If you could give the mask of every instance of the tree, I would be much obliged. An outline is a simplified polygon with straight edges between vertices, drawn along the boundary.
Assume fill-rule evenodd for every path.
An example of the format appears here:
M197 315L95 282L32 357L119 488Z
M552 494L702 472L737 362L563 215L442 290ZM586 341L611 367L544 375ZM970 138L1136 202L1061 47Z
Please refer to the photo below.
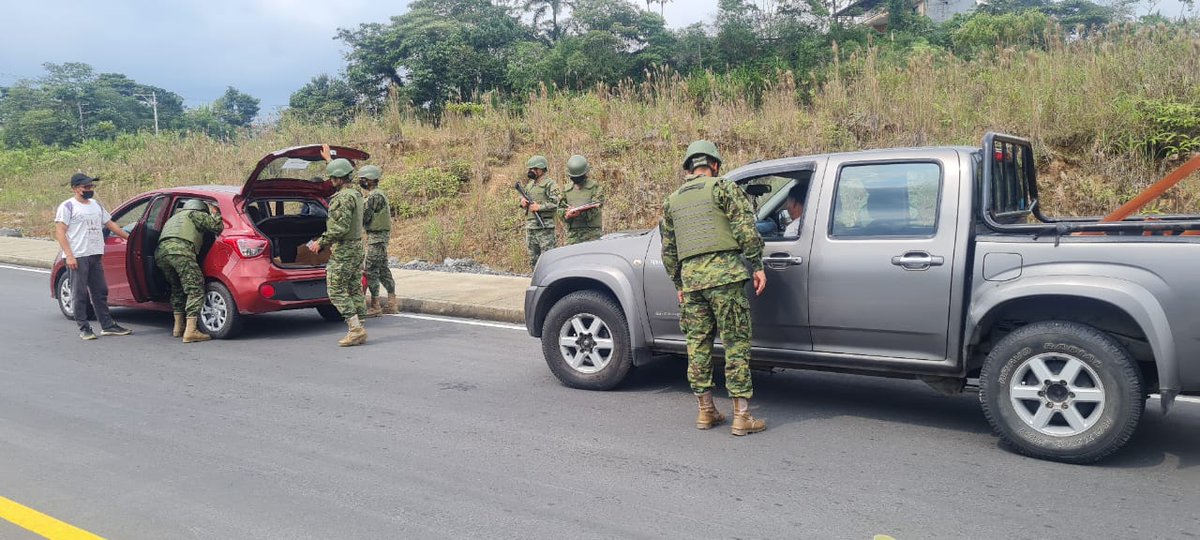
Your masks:
M357 97L354 91L346 81L323 74L314 78L303 87L292 94L289 100L289 111L304 120L337 124L344 124L352 118L357 104Z
M239 91L230 85L224 94L212 104L212 111L220 120L232 126L241 127L249 127L259 111L259 99Z
M564 35L564 29L560 22L565 10L575 6L575 0L520 0L520 9L533 15L533 25L535 29L549 23L546 32L550 42L558 41Z
M660 16L665 17L665 4L673 2L670 0L646 0L647 11L651 10L651 4L655 3L659 4L660 8Z

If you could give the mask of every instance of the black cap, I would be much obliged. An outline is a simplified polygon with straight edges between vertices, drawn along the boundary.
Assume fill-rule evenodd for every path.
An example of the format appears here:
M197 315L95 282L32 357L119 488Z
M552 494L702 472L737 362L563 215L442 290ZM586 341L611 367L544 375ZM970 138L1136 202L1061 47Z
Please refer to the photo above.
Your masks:
M73 175L70 180L70 186L73 187L81 186L91 184L100 180L98 177L94 178L80 172Z

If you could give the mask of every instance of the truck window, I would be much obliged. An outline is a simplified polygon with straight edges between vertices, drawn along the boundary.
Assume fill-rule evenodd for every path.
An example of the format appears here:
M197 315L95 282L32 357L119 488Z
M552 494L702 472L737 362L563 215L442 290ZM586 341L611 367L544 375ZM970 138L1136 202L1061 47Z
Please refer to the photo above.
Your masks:
M936 234L937 212L942 176L940 164L932 162L905 162L899 163L851 165L841 168L835 190L835 201L830 228L830 236L837 238L895 237L927 237Z

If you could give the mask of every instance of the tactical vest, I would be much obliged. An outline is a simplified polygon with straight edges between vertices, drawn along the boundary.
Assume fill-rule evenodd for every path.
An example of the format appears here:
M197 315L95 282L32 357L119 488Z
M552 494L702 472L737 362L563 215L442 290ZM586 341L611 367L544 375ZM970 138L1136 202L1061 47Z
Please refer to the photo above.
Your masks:
M549 204L556 204L560 201L555 201L551 199L547 192L554 182L547 175L536 181L531 181L525 186L525 190L532 199L536 203L543 207ZM546 228L556 228L555 215L555 210L540 210L536 213L542 216ZM531 228L536 228L536 218L531 214L527 220L527 226Z
M190 243L194 252L199 253L199 249L203 242L203 232L198 229L192 219L192 214L198 210L181 210L168 220L164 226L159 238L161 242L172 238L186 241Z
M741 250L733 235L729 219L717 205L714 199L714 189L720 179L707 177L698 177L687 182L668 198L668 203L674 227L679 259L684 260L696 256L711 253Z
M340 240L344 242L360 241L364 232L363 221L364 204L362 195L355 188L344 188L336 194L333 199L341 198L350 200L342 202L351 204L352 210L350 225L345 237Z
M372 192L371 197L381 197L384 201L384 207L374 214L366 225L366 229L368 233L390 232L391 225L390 212L390 207L385 195L381 192Z
M592 182L588 182L592 184L592 188L581 187L573 183L564 194L568 207L572 208L592 203L594 193L599 186ZM602 217L600 208L595 208L569 221L570 228L598 228L602 227Z

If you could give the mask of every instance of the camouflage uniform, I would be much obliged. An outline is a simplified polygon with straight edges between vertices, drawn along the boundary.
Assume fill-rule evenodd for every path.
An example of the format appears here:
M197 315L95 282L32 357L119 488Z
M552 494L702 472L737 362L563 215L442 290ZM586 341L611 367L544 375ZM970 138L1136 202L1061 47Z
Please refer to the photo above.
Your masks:
M167 237L160 242L154 255L157 266L163 271L171 289L170 302L174 312L185 313L187 317L198 317L204 303L204 276L197 260L204 233L220 234L224 227L222 219L206 212L193 210L181 210L171 217L163 228L164 236L171 230L181 228L175 221L188 220L196 234L192 235L193 240L177 237Z
M348 318L355 316L366 317L366 308L361 283L365 255L362 240L362 219L364 202L361 193L350 184L346 185L331 198L326 225L326 230L317 241L323 247L330 247L332 251L330 260L326 267L328 292L331 302L343 317Z
M530 180L524 187L525 191L541 206L537 214L542 216L545 227L539 224L533 212L529 212L526 222L527 234L527 244L529 252L531 269L535 267L540 256L545 252L557 247L556 213L561 196L559 186L545 174L540 180Z
M385 194L377 188L370 191L366 199L363 215L363 223L367 233L367 245L366 262L367 286L373 298L379 298L379 288L381 284L390 296L395 294L395 284L388 265L387 247L390 240L390 207ZM372 224L378 215L380 224L387 224L377 227Z
M749 201L733 182L717 178L713 191L713 202L728 220L732 235L741 249L702 254L680 261L669 197L664 204L664 216L660 226L662 241L662 261L677 290L683 291L683 303L681 307L681 329L686 333L689 362L688 380L693 392L699 395L712 389L712 350L718 329L725 348L726 386L731 398L751 398L753 390L749 368L752 329L749 303L743 286L750 277L744 260L757 272L763 270L762 256L764 244L757 232ZM688 175L688 182L701 176Z
M565 215L568 209L592 203L604 203L604 195L602 186L597 182L589 178L583 185L571 182L568 188L564 190L559 210L559 214L566 226L566 240L568 245L599 239L603 233L601 208L593 208L585 211L573 218L568 219Z

